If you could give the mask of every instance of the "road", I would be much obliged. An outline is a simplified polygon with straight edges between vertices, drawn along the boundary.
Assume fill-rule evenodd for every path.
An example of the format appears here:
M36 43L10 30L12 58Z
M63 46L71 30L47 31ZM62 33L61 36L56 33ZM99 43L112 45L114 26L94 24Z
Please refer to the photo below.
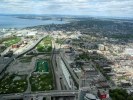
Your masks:
M65 74L66 70L64 73L63 67L63 63L62 65L61 60L62 60L59 55L57 55L56 60L58 68L58 73L60 76L60 80L62 87L63 90L70 90L70 87L68 83L66 73ZM64 67L66 67L65 65ZM67 75L68 75L68 74L67 73Z
M54 53L53 55L53 59L52 60L54 72L56 84L56 88L57 90L61 90L60 75L59 76L60 73L58 71L56 59L56 55Z
M29 80L31 76L32 71L28 74L27 78L28 86L26 91L24 92L26 93L30 93L31 91L31 87L30 80Z
M28 93L22 93L10 94L6 94L0 95L0 100L14 99L18 99L23 98L24 100L28 100L30 98L38 97L36 98L41 97L77 97L78 95L78 90L54 90L46 92L42 92ZM39 100L38 98L37 100Z
M56 73L56 77L58 77L56 81L56 84L58 84L57 86L58 90L54 91L44 92L28 93L27 92L23 94L24 93L10 94L1 94L0 97L1 97L0 100L11 99L17 99L25 97L26 98L33 97L37 96L35 97L40 97L44 96L42 97L50 96L57 97L55 96L59 97L62 96L60 97L67 96L74 96L78 94L78 91L74 90L72 91L66 90L62 91L64 90L61 90L61 84L64 82L60 81L60 77L63 75L59 74L62 72L57 68L56 70L56 67L58 66L53 67L55 68L55 71L57 71ZM3 74L11 62L15 59L25 54L33 49L43 38L42 36L41 38L28 48L27 47L24 51L19 53L19 51L17 55L12 56L5 66L4 65L4 69L2 70L0 74ZM55 58L54 65L56 65L56 55L54 55L54 60ZM27 90L28 91L30 91L31 87L30 89L30 84ZM26 100L28 100L27 98Z
M60 61L59 57L59 53L56 52L59 52L55 44L55 41L52 41L53 50L52 55L52 59L53 69L55 80L56 85L55 83L56 87L56 89L59 90L69 90L69 87L66 80L61 68L61 66L59 62L60 62L59 59ZM54 100L64 100L64 99L63 97L59 97L55 99L54 97ZM72 100L70 99L65 99L66 100Z
M60 76L58 72L58 69L56 60L56 56L55 51L56 53L55 44L53 40L52 43L52 49L53 47L52 54L52 58L51 56L52 60L51 58L52 62L53 72L55 81L55 85L57 90L61 90Z
M69 64L66 60L64 55L61 51L60 54L60 55L65 64L71 75L76 84L77 88L78 88L79 83L79 79L78 78L75 74L71 68Z
M69 90L70 89L68 85L64 75L61 68L59 61L60 59L59 60L59 55L55 53L53 55L53 59L52 60L54 72L56 84L56 89L59 90Z
M40 38L37 40L37 41L23 51L17 54L18 55L13 55L7 62L3 67L3 68L0 73L0 78L1 78L9 65L9 63L10 65L12 61L15 61L13 60L25 54L35 48L36 46L45 36Z

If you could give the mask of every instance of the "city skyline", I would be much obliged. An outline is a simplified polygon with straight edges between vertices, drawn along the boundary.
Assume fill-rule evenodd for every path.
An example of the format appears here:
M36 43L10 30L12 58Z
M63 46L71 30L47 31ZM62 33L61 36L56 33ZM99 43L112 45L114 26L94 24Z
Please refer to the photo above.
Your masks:
M20 0L1 0L0 3L0 13L5 14L51 14L68 15L81 15L98 16L116 17L133 17L132 11L133 7L133 1L131 0L26 0L28 1Z

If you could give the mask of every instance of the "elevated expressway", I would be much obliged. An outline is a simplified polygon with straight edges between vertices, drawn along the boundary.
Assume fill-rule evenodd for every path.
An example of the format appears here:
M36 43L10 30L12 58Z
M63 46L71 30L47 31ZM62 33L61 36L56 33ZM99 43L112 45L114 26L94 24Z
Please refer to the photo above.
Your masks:
M43 92L38 92L24 93L18 93L14 94L16 93L12 94L1 94L0 96L0 100L6 100L17 99L30 100L32 98L33 98L37 97L35 98L40 97L51 97L49 98L54 97L74 97L75 99L76 100L76 99L78 96L78 90L51 90L53 91ZM38 100L37 98L36 100Z
M30 46L31 47L25 48L26 49L22 52L17 54L18 55L13 55L3 67L2 71L1 69L0 72L0 79L2 77L7 68L12 62L13 61L17 58L25 54L35 48L36 46L45 36L40 38L35 42L35 43Z

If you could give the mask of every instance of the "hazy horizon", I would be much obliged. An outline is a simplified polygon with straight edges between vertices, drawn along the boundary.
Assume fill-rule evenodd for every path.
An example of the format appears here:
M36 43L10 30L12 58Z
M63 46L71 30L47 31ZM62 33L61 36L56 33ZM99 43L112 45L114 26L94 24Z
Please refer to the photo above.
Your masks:
M90 18L88 17L93 18L103 18L116 19L131 19L132 21L133 17L123 17L109 16L99 16L85 15L76 15L62 14L6 14L0 13L0 16L23 16L23 15L27 16L25 15L30 16L43 16L41 17L45 16L43 17L47 16L51 16L54 17L52 16L57 17L58 16L62 17L66 16L67 17L76 17L79 18L77 17L82 18Z
M90 16L95 17L93 16L100 17L102 16L107 17L122 17L120 18L126 17L133 18L133 1L131 0L1 0L0 3L0 13L5 14L26 14L47 15L67 15L84 16Z

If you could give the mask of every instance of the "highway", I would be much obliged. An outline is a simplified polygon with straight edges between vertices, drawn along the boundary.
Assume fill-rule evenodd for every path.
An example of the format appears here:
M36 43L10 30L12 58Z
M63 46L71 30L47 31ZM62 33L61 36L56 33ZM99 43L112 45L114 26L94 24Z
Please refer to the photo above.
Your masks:
M68 85L64 75L62 71L61 66L59 62L60 62L59 56L60 55L56 53L57 51L56 47L55 49L55 44L53 41L54 48L53 46L54 50L53 48L53 52L52 55L53 53L52 59L53 69L56 83L56 89L59 90L69 90L70 89Z
M68 79L67 79L69 74L65 72L67 71L65 69L67 68L64 68L67 67L60 62L64 62L60 60L62 60L59 55L57 55L56 60L58 68L58 73L56 74L60 75L60 80L62 87L62 89L66 90L70 90L71 88L70 84L68 83ZM64 67L63 67L63 66L64 66Z
M71 75L75 83L75 84L77 87L78 89L79 81L79 80L71 68L69 64L66 60L62 52L60 52L60 55L65 64Z
M14 99L18 99L23 98L24 100L28 100L29 98L38 97L76 97L74 98L78 97L78 90L51 90L53 91L42 92L28 93L23 93L9 94L1 94L0 96L0 100L5 100Z
M0 73L0 78L1 78L9 65L9 63L10 65L12 61L17 58L25 54L30 51L34 48L36 47L36 45L46 36L42 37L39 39L33 44L31 46L27 48L22 52L17 54L18 55L13 55L7 62L4 66Z
M56 84L56 88L57 90L61 90L60 77L58 74L58 71L56 59L56 55L54 54L55 50L54 52L55 48L54 47L52 59L52 65L53 63L52 67L53 66L54 75Z
M53 52L53 60L54 60L53 62L55 74L56 76L54 77L57 77L56 82L57 90L54 90L46 92L34 92L36 93L28 92L28 91L30 91L30 87L28 88L27 92L23 93L6 94L0 94L0 100L3 100L16 99L24 98L24 100L30 100L27 98L38 97L40 98L45 97L49 97L47 96L54 97L72 97L70 96L75 97L76 95L76 98L78 94L78 90L63 90L62 91L62 86L64 86L64 81L66 83L63 79L61 82L60 78L64 77L63 76L59 67L57 63L58 63L58 60L56 56L56 53ZM17 53L17 55L12 56L4 67L4 68L0 73L1 76L2 76L1 74L5 74L4 73L9 65L13 61L19 57L25 54L35 48L36 46L44 37L42 37L39 39L33 44L27 48L25 48L23 52ZM41 99L37 99L35 100L39 100ZM63 88L64 89L66 88L63 87Z
M59 63L61 59L59 59L59 53L56 52L59 52L57 48L56 47L55 41L52 41L53 46L52 44L53 47L52 58L52 62L53 72L55 80L55 85L57 90L69 90L70 89L68 85L64 75L62 71L60 63ZM65 100L63 99L65 98L63 97L56 97L58 98L54 98L54 100ZM70 97L66 97L69 99L64 99L66 100L75 100L71 98L73 97L71 97L69 98ZM41 100L40 98L39 100Z
M62 90L60 80L60 76L58 72L58 69L56 59L56 53L55 55L56 50L54 41L52 41L52 45L53 51L52 49L52 53L51 57L52 55L51 59L52 63L53 73L55 81L55 87L56 85L55 89L60 90Z
M59 54L60 50L59 51L59 47L55 42L54 40L52 43L54 45L53 49L54 47L53 58L53 62L52 60L53 64L56 78L56 83L57 87L61 87L62 90L70 90L71 87L69 85L67 81L66 74L66 70L64 73L64 69L63 66L61 62L63 62L64 63L61 58Z

